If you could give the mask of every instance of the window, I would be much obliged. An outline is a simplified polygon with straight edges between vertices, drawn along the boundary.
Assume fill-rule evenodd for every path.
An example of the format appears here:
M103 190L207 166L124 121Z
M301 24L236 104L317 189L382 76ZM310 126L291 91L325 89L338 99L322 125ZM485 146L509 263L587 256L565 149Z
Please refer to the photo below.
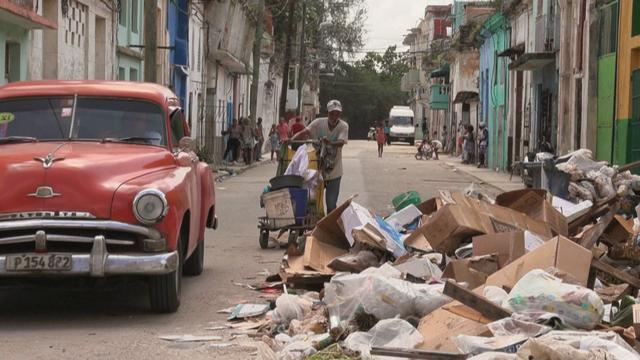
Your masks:
M118 80L126 80L126 69L122 67L119 67L118 74Z
M129 80L132 81L138 81L138 70L134 68L130 68L130 75Z
M599 11L600 18L599 27L600 25L599 34L598 55L601 56L616 52L617 46L618 3L617 1L601 7Z
M132 32L137 33L139 32L138 25L138 14L139 10L138 8L139 4L138 0L132 0L131 10L132 8L131 17L131 26Z
M126 18L127 20L127 14L128 0L121 0L120 10L119 15L119 24L122 26L126 27L127 25Z
M183 138L185 135L182 113L181 109L177 109L173 111L171 116L170 127L172 143L174 148L178 148L179 140Z

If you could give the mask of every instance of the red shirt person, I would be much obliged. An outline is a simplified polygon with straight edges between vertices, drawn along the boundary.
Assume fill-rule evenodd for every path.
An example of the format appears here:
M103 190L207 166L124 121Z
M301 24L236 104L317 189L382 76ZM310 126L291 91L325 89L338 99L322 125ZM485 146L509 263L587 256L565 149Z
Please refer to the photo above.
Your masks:
M279 123L276 128L279 137L279 141L281 144L289 139L289 128L287 122L284 117L280 117L279 122Z
M302 119L301 117L297 117L295 118L295 122L291 127L291 136L293 136L298 133L302 131L306 128L304 124L302 123Z

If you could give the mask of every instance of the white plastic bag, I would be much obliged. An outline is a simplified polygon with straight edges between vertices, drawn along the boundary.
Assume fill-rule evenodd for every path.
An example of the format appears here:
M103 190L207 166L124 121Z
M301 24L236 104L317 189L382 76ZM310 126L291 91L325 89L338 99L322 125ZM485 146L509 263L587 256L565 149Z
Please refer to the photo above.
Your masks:
M325 300L331 317L337 319L331 324L335 326L335 321L342 322L350 320L359 309L381 320L397 317L405 318L411 316L423 317L451 300L441 293L445 285L439 284L434 285L422 284L417 284L398 279L386 277L376 274L346 274L342 273L334 276L329 283L325 284Z
M275 323L286 325L288 327L291 321L295 319L299 320L303 320L305 315L311 311L312 302L309 300L295 295L283 294L276 299L276 308L273 312L272 318Z
M509 295L503 302L502 306L518 313L525 313L529 315L536 313L554 313L567 324L582 329L592 329L601 321L603 314L603 301L594 291L579 285L566 284L560 279L555 277L540 269L534 269L521 278L514 286Z
M412 349L417 345L423 341L423 336L409 323L405 320L394 318L379 321L374 327L367 332L354 332L347 337L344 342L345 347L352 351L358 351L362 359L367 360L374 359L378 360L387 359L396 359L398 358L383 357L377 356L373 357L370 353L371 347L390 347Z

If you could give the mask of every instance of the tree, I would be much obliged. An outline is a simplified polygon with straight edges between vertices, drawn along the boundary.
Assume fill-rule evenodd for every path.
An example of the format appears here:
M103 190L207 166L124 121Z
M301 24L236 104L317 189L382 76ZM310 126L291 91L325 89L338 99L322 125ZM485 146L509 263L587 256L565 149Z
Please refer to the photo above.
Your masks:
M341 100L343 104L343 117L350 123L350 136L354 138L365 138L369 127L376 122L387 118L390 109L395 105L404 104L405 95L400 88L401 77L408 71L408 66L404 61L401 54L397 53L395 46L391 46L382 54L371 52L367 53L364 58L352 64L343 61L337 65L334 78L322 78L320 90L320 99L322 105L335 98ZM326 109L321 108L322 113L326 113Z

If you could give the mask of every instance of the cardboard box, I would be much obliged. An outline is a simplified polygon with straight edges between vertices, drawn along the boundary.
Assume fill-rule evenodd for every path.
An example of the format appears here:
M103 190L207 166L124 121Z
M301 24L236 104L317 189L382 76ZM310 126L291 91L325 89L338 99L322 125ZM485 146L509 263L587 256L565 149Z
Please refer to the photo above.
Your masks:
M478 256L497 253L499 269L503 267L543 244L544 240L540 238L528 231L519 231L477 236L473 238L473 256Z
M550 267L554 267L571 275L585 287L588 279L592 255L590 251L562 236L558 236L548 241L534 250L514 261L487 278L486 285L503 286L510 288L514 286L519 279L533 269L541 269L545 270Z
M434 213L443 206L440 199L438 198L432 198L425 201L424 201L416 206L421 213L425 215L430 215Z
M484 284L488 276L498 270L498 256L494 254L460 260L454 260L448 263L442 275L442 277L456 280L456 282L464 282L469 284L469 288L475 288Z
M549 225L556 235L568 236L568 225L566 217L555 208L553 207L552 203L547 200L547 191L540 189L522 189L500 194L496 199L496 204L502 206L506 207L525 214L534 219L545 222Z
M613 246L625 243L630 240L633 236L633 220L631 219L628 220L623 217L619 215L615 215L614 218L607 228L601 238L603 242L611 246Z
M456 205L447 205L436 212L430 220L425 224L417 229L405 239L405 244L410 246L419 240L421 235L425 237L428 242L433 249L451 254L457 249L461 241L468 237L485 233L478 213L467 207Z
M349 252L348 250L342 247L338 247L325 242L320 241L312 235L306 238L305 249L303 257L304 257L304 265L309 268L324 273L330 274L334 272L328 265L332 260Z
M455 336L462 334L474 336L489 336L490 332L486 325L482 323L453 313L443 308L439 308L421 319L418 329L424 339L422 343L415 348L420 349L425 349L446 352L461 353L452 340Z

